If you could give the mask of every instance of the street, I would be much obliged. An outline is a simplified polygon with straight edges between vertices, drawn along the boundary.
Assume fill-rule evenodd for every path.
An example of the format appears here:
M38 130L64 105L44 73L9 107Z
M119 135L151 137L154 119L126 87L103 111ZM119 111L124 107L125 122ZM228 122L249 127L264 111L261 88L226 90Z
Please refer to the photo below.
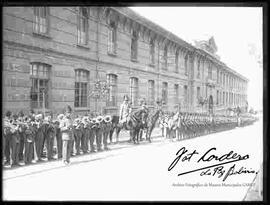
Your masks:
M147 201L228 201L242 201L255 177L256 173L242 173L229 176L224 180L225 176L214 172L215 167L210 168L211 175L202 175L206 169L200 170L177 176L179 173L183 173L232 160L218 161L213 160L197 162L199 158L210 149L215 147L208 156L212 154L219 156L219 157L232 151L242 156L248 155L247 159L245 159L222 165L226 173L235 163L235 171L239 170L242 166L247 170L258 172L262 163L263 157L262 139L263 141L262 119L252 125L222 132L180 141L155 137L152 143L144 141L137 145L126 143L115 144L110 146L110 150L99 153L89 154L71 158L71 165L66 166L60 161L49 162L22 167L15 169L5 169L3 172L3 200L11 200L66 201L70 200L77 201L87 201L92 200L111 201L115 200L120 201L124 200ZM168 168L175 158L178 150L185 147L186 152L172 170L168 172ZM193 155L190 159L182 160L184 156L194 151L195 149L198 154Z

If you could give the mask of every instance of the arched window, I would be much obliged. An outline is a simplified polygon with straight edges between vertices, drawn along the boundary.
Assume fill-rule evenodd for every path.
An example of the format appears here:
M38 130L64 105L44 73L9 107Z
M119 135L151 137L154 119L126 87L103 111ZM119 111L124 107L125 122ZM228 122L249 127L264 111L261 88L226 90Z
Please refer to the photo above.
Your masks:
M81 7L79 8L78 19L78 25L77 34L78 44L85 45L88 43L88 9L83 7Z
M155 84L154 80L149 80L148 83L148 104L150 105L154 105L155 97Z
M169 47L165 46L163 52L163 56L162 69L167 70L168 56L168 48Z
M188 100L188 88L186 84L184 87L184 102L185 106L187 106Z
M180 85L176 84L174 86L174 103L176 106L179 102L179 86Z
M175 72L178 73L179 71L179 50L177 50L175 54Z
M186 55L184 60L185 60L184 66L185 70L185 75L188 75L188 54Z
M167 106L168 102L168 83L167 82L163 82L162 85L162 99L163 101Z
M48 33L49 21L49 8L47 7L34 7L34 14L33 29L35 33L43 34L47 34Z
M153 39L151 39L150 44L150 64L154 65L155 63L155 44Z
M135 60L136 62L138 55L138 35L136 31L134 31L132 32L131 47L131 60Z
M108 29L108 53L115 54L116 54L117 50L117 28L115 22L110 22Z
M218 106L219 102L219 90L217 90L216 93L216 103Z
M138 91L139 93L138 88L138 78L134 77L131 77L130 80L130 90L131 102L133 106L136 106L138 102L138 93L139 95Z
M74 107L87 107L88 91L89 72L89 71L82 69L76 69L75 72L75 96Z
M117 106L117 75L113 74L107 74L107 83L109 87L109 92L107 100L107 106Z
M198 59L197 68L197 78L200 79L200 67L201 61L202 60Z
M44 108L42 107L48 108L49 88L49 74L51 67L52 66L42 63L38 62L35 62L31 63L30 73L31 83L31 89L30 93L31 107L32 109L37 108Z

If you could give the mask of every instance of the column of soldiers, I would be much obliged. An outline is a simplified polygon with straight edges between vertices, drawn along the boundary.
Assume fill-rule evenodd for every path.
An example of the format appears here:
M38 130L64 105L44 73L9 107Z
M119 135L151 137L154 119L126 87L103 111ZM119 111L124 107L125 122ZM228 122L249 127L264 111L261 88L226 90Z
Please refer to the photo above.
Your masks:
M6 112L3 122L2 152L3 156L2 160L5 166L13 166L34 163L45 160L62 159L66 165L70 163L70 156L99 151L108 150L108 136L112 126L112 120L111 116L95 116L91 115L79 116L74 119L66 113L71 113L71 110L69 106L65 114L58 115L56 119L53 120L53 116L51 115L45 117L43 114L36 114L30 111L30 114L26 115L22 112L18 114L14 114L9 111Z
M233 115L235 116L221 115L222 114L217 115L205 113L196 113L182 112L181 113L179 109L176 113L170 113L168 112L163 115L160 120L160 127L162 131L162 136L166 138L170 138L171 139L176 138L179 140L191 138L217 132L233 129L237 127L253 124L258 119L251 116L243 116Z

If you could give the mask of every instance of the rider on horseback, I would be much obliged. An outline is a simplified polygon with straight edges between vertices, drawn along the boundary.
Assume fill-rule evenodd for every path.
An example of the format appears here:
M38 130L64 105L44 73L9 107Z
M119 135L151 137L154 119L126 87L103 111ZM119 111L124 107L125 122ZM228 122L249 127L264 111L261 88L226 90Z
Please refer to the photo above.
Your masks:
M124 127L126 130L127 128L127 126L128 118L130 114L132 109L129 103L129 99L127 95L124 95L124 100L120 107L119 121L120 125Z

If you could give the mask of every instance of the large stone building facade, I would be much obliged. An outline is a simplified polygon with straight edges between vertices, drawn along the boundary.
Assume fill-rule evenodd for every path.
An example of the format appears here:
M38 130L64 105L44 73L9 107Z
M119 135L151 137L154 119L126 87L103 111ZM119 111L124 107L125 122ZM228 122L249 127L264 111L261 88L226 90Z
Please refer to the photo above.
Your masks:
M209 101L213 108L213 112L222 112L229 107L244 106L247 99L247 88L248 80L221 62L215 53L217 49L213 37L206 41L200 41L194 46L129 9L124 7L3 7L3 14L3 99L3 109L15 111L33 109L37 111L52 111L56 113L62 112L63 107L68 104L72 106L76 112L83 113L94 110L107 113L118 113L119 106L125 94L129 94L133 107L138 107L138 98L145 98L149 106L153 108L156 98L162 98L165 103L164 109L172 111L180 104L183 111L200 112L208 110ZM100 99L94 98L95 90L99 83L107 86L107 93ZM198 102L207 101L208 105L203 106Z

